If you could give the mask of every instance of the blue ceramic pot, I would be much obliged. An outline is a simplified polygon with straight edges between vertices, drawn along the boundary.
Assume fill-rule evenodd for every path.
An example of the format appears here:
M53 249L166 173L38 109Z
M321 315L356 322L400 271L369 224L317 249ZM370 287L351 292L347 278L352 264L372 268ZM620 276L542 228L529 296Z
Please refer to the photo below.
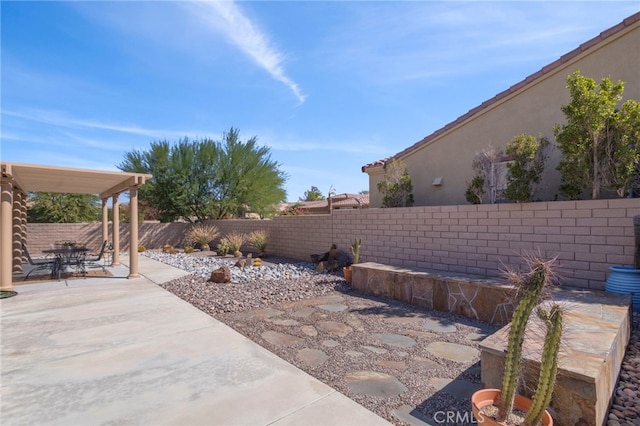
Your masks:
M609 292L621 294L632 294L633 310L636 312L640 312L640 269L635 269L629 266L612 266L609 268L611 272L606 282L605 290Z

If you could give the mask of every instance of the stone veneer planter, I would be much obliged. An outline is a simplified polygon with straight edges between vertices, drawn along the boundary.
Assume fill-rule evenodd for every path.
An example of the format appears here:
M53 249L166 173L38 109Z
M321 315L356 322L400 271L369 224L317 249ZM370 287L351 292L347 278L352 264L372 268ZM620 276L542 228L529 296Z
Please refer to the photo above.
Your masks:
M352 265L353 271L352 287L359 292L394 299L416 306L459 314L477 320L499 325L504 325L510 322L515 306L509 299L514 287L499 282L497 279L483 278L470 275L402 268L370 262Z
M554 291L552 298L567 308L564 329L567 336L559 361L558 377L551 408L554 419L561 425L600 425L604 424L631 331L631 296L568 288ZM425 308L455 313L477 320L505 326L481 342L481 376L484 388L500 388L510 320L515 306L509 300L513 288L494 279L466 275L401 268L369 262L353 265L352 288L366 294L390 298ZM525 348L523 360L529 381L537 377L543 336L538 342ZM531 396L525 391L525 396Z

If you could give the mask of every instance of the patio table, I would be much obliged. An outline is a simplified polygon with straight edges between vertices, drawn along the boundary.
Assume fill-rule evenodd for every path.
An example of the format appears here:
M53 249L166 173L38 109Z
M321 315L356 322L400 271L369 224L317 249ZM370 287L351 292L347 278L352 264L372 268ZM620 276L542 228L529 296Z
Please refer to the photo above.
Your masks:
M52 278L57 277L59 281L61 273L65 271L68 266L73 266L79 272L86 276L86 271L84 261L85 256L89 249L85 247L68 246L66 247L62 247L43 250L43 253L55 255L56 259L51 274Z

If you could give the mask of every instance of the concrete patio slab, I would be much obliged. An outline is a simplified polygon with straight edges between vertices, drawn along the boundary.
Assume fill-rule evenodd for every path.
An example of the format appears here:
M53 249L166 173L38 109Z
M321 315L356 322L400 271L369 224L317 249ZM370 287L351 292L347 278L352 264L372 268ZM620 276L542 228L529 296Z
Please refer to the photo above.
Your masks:
M1 352L2 359L0 421L2 425L34 424L41 425L131 424L158 425L232 425L353 424L382 425L388 422L211 317L154 284L179 274L174 268L141 256L140 267L143 277L136 279L103 278L18 286L18 296L0 300Z

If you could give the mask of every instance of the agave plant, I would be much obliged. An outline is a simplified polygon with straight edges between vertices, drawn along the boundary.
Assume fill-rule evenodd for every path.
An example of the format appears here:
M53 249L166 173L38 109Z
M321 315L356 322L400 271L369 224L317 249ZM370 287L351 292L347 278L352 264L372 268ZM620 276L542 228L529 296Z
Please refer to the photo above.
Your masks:
M192 246L196 244L199 244L202 251L208 251L210 248L209 243L214 240L220 235L219 231L217 227L213 225L207 225L200 223L190 228L186 234L184 238L184 244L187 246Z

